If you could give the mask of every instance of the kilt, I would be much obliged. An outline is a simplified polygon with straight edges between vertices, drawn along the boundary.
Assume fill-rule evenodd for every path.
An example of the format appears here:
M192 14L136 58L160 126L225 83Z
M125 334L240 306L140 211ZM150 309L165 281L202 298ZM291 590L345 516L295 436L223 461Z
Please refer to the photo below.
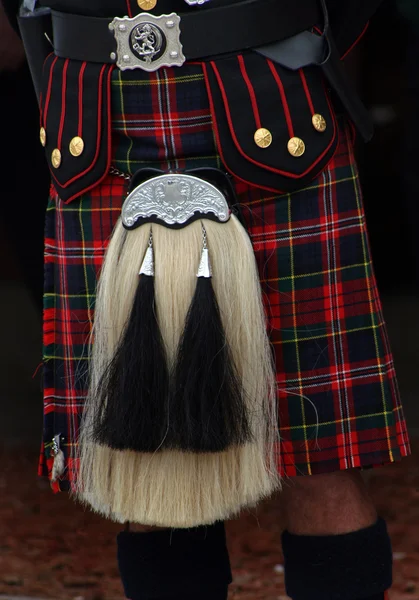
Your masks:
M358 175L348 126L341 119L339 145L331 162L311 185L294 193L277 195L234 179L235 188L255 251L266 308L269 332L276 360L281 441L277 467L284 476L316 474L351 468L366 468L392 462L409 453L409 443L370 254ZM51 471L50 447L54 435L61 434L67 462L62 482L53 486L55 490L69 488L77 465L71 460L86 394L90 333L94 316L95 290L104 253L127 191L128 179L112 172L92 190L64 205L52 186L46 217L45 242L44 348L44 440L38 473L45 476ZM112 166L128 175L145 166L167 170L209 166L223 168L216 146L209 103L201 65L190 62L181 68L164 68L152 73L114 70L112 77Z

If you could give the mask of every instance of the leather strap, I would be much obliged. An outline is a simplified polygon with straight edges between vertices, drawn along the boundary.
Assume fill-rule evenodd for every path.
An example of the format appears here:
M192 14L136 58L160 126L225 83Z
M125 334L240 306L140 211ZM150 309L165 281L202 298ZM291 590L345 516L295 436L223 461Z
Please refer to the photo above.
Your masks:
M245 0L239 3L182 13L180 25L183 52L187 60L200 59L256 47L291 37L322 22L322 12L317 0ZM114 62L110 57L111 53L116 51L116 43L113 35L108 26L112 19L83 16L52 11L52 21L54 52L59 57L91 62L108 63Z

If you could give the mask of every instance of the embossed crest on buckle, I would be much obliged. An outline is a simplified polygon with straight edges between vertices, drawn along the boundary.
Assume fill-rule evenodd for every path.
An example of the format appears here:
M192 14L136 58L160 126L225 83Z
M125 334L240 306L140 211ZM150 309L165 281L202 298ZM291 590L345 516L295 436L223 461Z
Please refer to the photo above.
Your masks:
M117 44L117 52L110 55L121 70L134 69L139 68L149 72L154 71L163 66L181 66L185 61L180 40L180 17L175 13L157 16L147 13L141 13L132 18L126 17L120 18L116 16L108 26L114 33Z

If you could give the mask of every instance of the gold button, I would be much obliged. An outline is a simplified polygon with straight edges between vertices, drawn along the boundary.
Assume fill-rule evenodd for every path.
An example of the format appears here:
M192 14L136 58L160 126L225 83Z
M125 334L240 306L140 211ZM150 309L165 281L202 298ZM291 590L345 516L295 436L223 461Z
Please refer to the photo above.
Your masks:
M290 154L295 157L299 157L303 155L305 151L305 144L302 139L301 139L297 137L294 137L289 140L287 147Z
M60 166L61 162L61 153L59 149L57 148L56 148L52 151L51 158L51 162L54 168L58 168Z
M143 10L147 10L147 11L152 9L156 6L157 2L157 0L137 0L137 3L139 7Z
M70 142L69 147L70 152L72 156L77 157L81 155L84 149L84 142L82 138L78 136L74 136Z
M320 114L314 114L312 118L312 123L315 129L319 132L323 132L327 129L327 124L325 118Z
M270 131L268 129L264 128L260 128L258 129L257 129L254 135L254 140L257 145L261 148L266 148L270 146L272 142L272 135Z
M45 147L46 143L46 131L43 126L42 128L41 126L39 134L41 144Z

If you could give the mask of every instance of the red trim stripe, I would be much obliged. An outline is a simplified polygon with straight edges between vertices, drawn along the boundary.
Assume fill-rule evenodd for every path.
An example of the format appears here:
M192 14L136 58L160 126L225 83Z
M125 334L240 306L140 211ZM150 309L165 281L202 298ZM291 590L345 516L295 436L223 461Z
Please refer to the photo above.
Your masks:
M44 114L43 107L43 92L41 89L40 94L39 101L40 121L40 126L44 126L43 119ZM42 72L43 76L46 64L48 60L53 53L50 53L45 59L43 63Z
M52 79L53 71L56 63L58 59L56 56L51 65L49 76L47 91L45 100L45 104L43 113L44 125L46 128L46 123L48 112L50 99L51 95Z
M285 114L286 121L288 129L289 136L290 138L295 137L294 132L292 120L286 95L285 91L284 86L280 77L274 66L272 61L268 59L267 62L270 69L278 86Z
M367 30L369 26L369 22L367 22L367 23L360 35L358 36L354 42L346 52L342 55L341 60L345 59L348 54L350 53L363 37Z
M67 81L67 74L69 63L69 59L66 59L64 63L62 79L62 95L61 108L62 106L60 121L58 136L57 144L57 148L61 150L62 141L62 137L64 125L66 110L66 103Z
M252 108L255 120L256 128L259 129L262 127L255 93L254 88L248 76L244 61L244 59L242 55L237 56L242 75L247 87L249 94L252 106Z
M316 112L312 101L312 98L310 92L305 75L303 69L299 69L300 78L301 78L303 86L307 100L312 116L317 113Z
M78 136L82 138L83 124L83 78L87 63L83 61L79 74L79 83L78 106L79 114L78 119Z
M42 91L40 91L39 104L39 111L40 127L44 126L43 125L43 96Z
M129 17L130 17L134 16L132 15L132 11L131 7L130 0L126 0L127 12Z

